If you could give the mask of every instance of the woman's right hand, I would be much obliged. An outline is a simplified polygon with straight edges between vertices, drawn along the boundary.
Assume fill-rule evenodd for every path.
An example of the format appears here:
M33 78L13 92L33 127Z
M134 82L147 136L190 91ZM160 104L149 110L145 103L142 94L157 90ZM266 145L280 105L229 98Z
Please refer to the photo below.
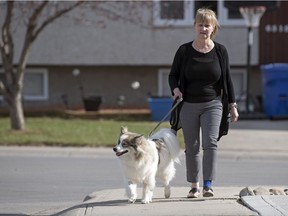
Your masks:
M174 93L173 97L174 101L176 98L182 99L182 95L183 97L182 93L178 87L174 89L173 92Z

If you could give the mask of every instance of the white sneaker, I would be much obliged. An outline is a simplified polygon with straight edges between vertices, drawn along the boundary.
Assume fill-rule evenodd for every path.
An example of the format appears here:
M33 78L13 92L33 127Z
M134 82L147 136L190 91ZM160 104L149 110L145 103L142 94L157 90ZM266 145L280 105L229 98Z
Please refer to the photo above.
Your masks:
M203 197L213 197L214 195L213 189L211 188L205 187L203 190Z
M192 188L189 192L187 196L187 198L198 198L200 195L200 190L197 188Z

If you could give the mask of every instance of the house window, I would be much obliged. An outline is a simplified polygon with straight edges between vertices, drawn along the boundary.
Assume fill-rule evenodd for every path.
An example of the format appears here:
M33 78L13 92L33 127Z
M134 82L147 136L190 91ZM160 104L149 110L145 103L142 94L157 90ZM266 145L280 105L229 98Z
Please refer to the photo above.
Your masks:
M209 8L217 12L217 1L193 1L189 0L179 1L168 1L154 0L154 5L153 9L154 13L154 25L159 26L175 25L182 26L188 25L192 26L194 22L194 19L197 9L201 7Z
M228 13L228 17L227 15L228 20L241 20L243 18L239 10L240 9L227 9Z
M23 100L37 101L42 100L47 100L48 98L48 73L46 69L26 69L23 84L24 84L22 92L23 98ZM0 78L5 84L5 75L3 71L4 70L0 70ZM0 97L1 101L3 98L1 95Z
M160 18L162 19L171 20L183 20L185 17L184 6L184 2L182 1L161 1L160 4Z
M196 14L198 9L201 8L207 8L213 10L217 15L218 11L218 4L217 0L215 1L195 1L194 4L194 17Z
M245 26L245 21L242 16L239 10L240 9L228 9L225 7L224 6L224 0L219 0L218 3L218 17L220 24L220 25L233 26Z
M241 12L237 9L227 9L224 5L224 0L206 1L192 1L188 0L178 1L168 1L154 0L153 9L153 21L155 26L192 26L194 22L194 18L197 10L202 7L211 9L216 12L220 25L225 26L229 25L234 26L245 26L245 21L242 17Z
M171 93L168 81L169 73L170 73L170 69L160 69L158 73L158 96L171 96Z
M173 25L171 26L178 25L182 26L185 25L193 25L193 10L194 2L188 1L187 0L183 1L168 1L154 0L153 5L153 21L155 26L166 26Z

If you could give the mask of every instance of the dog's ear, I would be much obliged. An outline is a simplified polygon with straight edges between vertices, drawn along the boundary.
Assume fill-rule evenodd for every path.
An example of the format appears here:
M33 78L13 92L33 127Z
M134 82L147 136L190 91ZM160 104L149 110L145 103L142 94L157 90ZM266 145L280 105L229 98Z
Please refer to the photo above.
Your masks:
M138 136L137 136L132 139L132 143L137 144L135 143L140 144L141 142L141 141L144 137L144 135L140 135Z
M121 134L127 133L128 132L128 128L127 127L123 127L122 125L121 130Z

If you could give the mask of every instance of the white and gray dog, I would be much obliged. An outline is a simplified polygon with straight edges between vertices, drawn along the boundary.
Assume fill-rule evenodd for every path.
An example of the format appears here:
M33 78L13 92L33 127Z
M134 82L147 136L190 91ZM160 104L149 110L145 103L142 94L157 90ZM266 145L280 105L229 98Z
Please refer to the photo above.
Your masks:
M148 203L152 202L153 191L155 187L156 178L162 182L164 186L164 192L165 198L170 198L170 182L175 175L175 171L174 162L179 162L178 156L180 151L179 143L175 134L169 128L162 129L147 139L142 135L133 132L129 132L127 128L123 127L121 129L118 144L113 149L116 154L121 160L128 182L128 203L134 203L137 198L137 184L143 184L143 190L142 203Z

